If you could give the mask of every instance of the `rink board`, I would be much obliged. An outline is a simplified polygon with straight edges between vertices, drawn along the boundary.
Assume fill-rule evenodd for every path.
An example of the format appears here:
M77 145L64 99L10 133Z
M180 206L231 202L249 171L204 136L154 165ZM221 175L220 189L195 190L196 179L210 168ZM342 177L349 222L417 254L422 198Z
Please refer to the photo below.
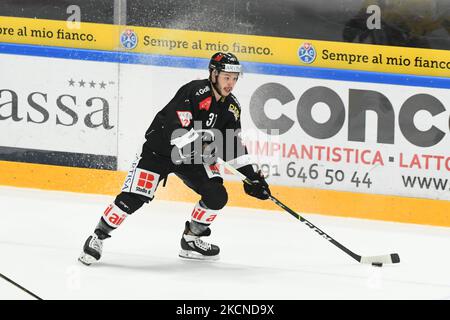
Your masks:
M450 80L443 71L400 65L394 67L375 63L362 65L323 61L325 51L337 50L336 44L314 41L317 59L307 63L298 55L306 40L236 35L221 38L225 43L232 41L244 46L268 47L271 56L240 54L246 72L234 91L243 107L241 116L244 130L250 133L247 142L255 164L269 175L268 181L277 195L297 210L344 216L449 226L450 174L450 157L448 153L450 111L448 107ZM113 195L117 193L130 164L139 152L145 131L154 115L173 95L173 90L188 81L205 77L210 51L201 49L201 43L211 43L218 35L211 33L150 28L124 29L120 27L83 23L77 34L92 35L95 41L71 41L58 39L57 32L69 32L63 22L45 21L45 32L34 19L2 18L2 22L14 29L15 37L0 37L0 64L4 76L0 82L0 155L0 184L38 188ZM372 46L381 57L400 55L413 61L433 57L448 64L448 52ZM225 179L231 195L230 205L277 209L272 203L257 201L243 194L241 184L236 177L226 175ZM169 188L159 188L158 198L193 202L198 198L175 178L169 179ZM186 38L190 47L169 49L155 46L151 39L178 41ZM359 44L338 44L346 52L364 53L368 48ZM280 130L282 134L261 134L262 127ZM125 47L134 34L138 36L134 47ZM22 68L36 76L23 78ZM315 101L309 110L303 106Z
M120 114L117 109L118 103L116 90L103 91L101 95L93 95L89 88L73 88L68 84L71 79L69 74L60 74L72 70L79 70L95 76L95 70L110 63L85 61L72 61L68 63L60 58L51 65L66 64L64 71L58 71L58 83L53 86L55 90L44 91L41 87L15 89L14 82L9 82L6 87L18 93L19 100L31 100L41 105L48 101L62 101L66 106L76 99L85 110L79 113L79 121L70 128L55 125L57 116L60 122L68 123L72 120L62 110L50 111L51 103L44 104L53 118L46 124L6 121L10 126L2 126L2 145L11 148L35 148L67 153L64 159L74 159L74 155L95 153L95 157L108 157L113 160L105 170L100 170L65 167L63 163L58 166L5 162L1 163L0 184L47 189L116 195L119 191L125 173L139 148L142 135L156 109L150 109L148 116L135 118L141 108L147 107L142 102L153 100L155 108L167 100L165 85L190 81L193 69L129 64L121 67L121 89L128 94L121 94L121 100L126 109ZM325 170L351 170L346 175L350 180L353 170L359 167L349 163L336 164L331 160L326 163L321 179L305 181L290 178L288 170L294 169L297 177L300 165L304 165L308 172L312 165L321 163L317 157L313 159L292 159L296 154L280 156L280 152L271 155L264 151L270 147L255 147L255 163L266 164L279 163L284 168L283 175L270 177L269 181L275 195L300 212L315 212L323 214L445 226L450 226L448 191L435 192L431 189L399 189L398 182L393 180L398 168L389 168L377 165L369 165L372 181L378 183L378 188L365 189L365 193L358 192L356 185L349 182L327 186ZM435 164L433 168L418 168L418 164L411 161L419 147L413 147L404 140L396 125L397 139L403 140L384 148L396 152L403 151L409 158L409 164L413 163L412 168L401 168L413 175L429 175L429 179L441 179L448 182L448 171L442 163L438 171ZM254 200L243 193L241 183L228 175L227 180L230 196L230 205L237 206L278 209L271 203ZM195 201L199 198L174 178L169 179L168 187L159 189L158 198L183 201ZM246 74L237 90L242 102L247 105L251 103L251 97L259 87L268 83L269 76ZM296 121L296 105L304 82L292 77L277 77L276 85L284 86L296 97L285 114ZM416 92L429 92L442 101L448 101L446 91L439 88L410 89L401 91L402 99L393 98L393 104L398 106ZM343 125L341 132L319 144L331 147L350 147L358 142L347 142L346 129L347 125ZM296 122L289 131L288 137L281 140L295 145L300 135L302 144L315 140L303 132ZM108 102L108 122L97 128L87 128L84 120L87 116L91 122L100 124L101 120L93 113L105 106L104 100ZM21 108L19 116L23 118L27 117L36 122L42 121L43 111L29 106L24 114ZM442 157L447 154L448 134L432 148L437 156ZM448 110L433 119L429 114L422 114L425 122L431 118L440 128L444 128L448 117ZM344 102L348 91L343 84L328 86L340 94ZM146 90L138 80L143 78L148 80L147 84L157 86L154 90ZM329 83L333 80L309 79L308 85ZM394 92L397 88L386 85L382 94L389 95L386 90ZM90 168L105 168L104 164L93 166L99 161L91 160ZM376 141L366 141L366 149L377 146ZM31 57L17 58L17 63L35 59ZM376 84L358 84L359 87L381 87ZM10 111L7 103L2 110L3 117ZM65 137L71 143L63 144L60 137ZM32 128L46 125L46 131ZM376 131L376 126L369 125L368 130ZM205 70L194 71L201 77ZM4 93L2 103L10 98ZM273 147L281 141L272 139ZM84 74L73 79L79 81L83 78ZM87 105L94 97L96 104ZM103 82L113 85L114 79ZM296 162L297 167L291 166L290 162ZM367 170L358 175L363 178ZM42 136L47 131L49 139ZM117 124L123 132L117 132ZM98 83L104 79L94 79ZM251 119L245 122L253 124ZM78 136L77 132L86 132ZM20 83L20 76L15 83Z
M0 17L0 26L8 30L0 35L0 42L41 45L83 49L89 49L163 55L201 58L208 59L215 51L234 52L243 61L299 66L307 66L348 70L358 70L429 76L447 76L450 69L450 56L449 51L364 44L262 36L170 29L113 25L83 22L77 27L71 27L70 22L39 19L8 17Z
M329 215L410 223L450 227L449 202L415 198L347 192L306 188L297 188L273 185L271 189L273 194L286 204L299 213L306 212L312 212ZM125 172L24 163L0 161L0 185L7 185L19 187L66 191L84 193L102 194L114 196L119 192L125 177ZM260 201L245 195L241 182L227 181L225 183L229 196L228 206L238 206L268 210L281 210L270 201ZM189 189L175 176L169 176L166 187L160 186L156 193L158 199L167 200L197 202L200 197Z
M99 91L101 95L88 88L71 87L69 80L91 79L109 63L88 61L67 61L62 59L23 57L17 56L16 63L24 65L26 60L31 64L36 59L50 59L57 70L53 90L43 89L38 78L36 87L29 83L27 88L20 87L21 78L8 82L6 88L18 94L20 100L30 100L46 107L52 115L47 124L6 121L10 126L2 126L2 145L12 148L38 148L68 153L67 159L73 159L75 154L96 152L95 156L113 157L113 165L108 168L119 172L108 170L101 171L66 167L19 163L1 164L0 184L36 188L116 195L119 190L125 173L139 148L142 135L158 105L163 105L167 96L165 87L190 80L193 69L133 64L121 65L121 103L128 108L119 113L117 93L113 73L109 78L93 79L97 83L102 81L109 84L112 90ZM356 185L349 182L328 186L324 169L321 180L310 180L301 185L302 180L289 178L291 160L310 169L311 165L320 164L319 159L291 159L294 155L266 154L264 145L256 151L255 163L266 164L280 163L284 168L283 175L270 177L269 181L276 195L300 212L315 212L324 214L446 226L450 226L448 191L435 192L431 189L399 189L394 180L398 168L383 169L380 165L369 166L373 181L378 183L378 188L365 189L366 193L358 192ZM251 96L261 87L276 79L275 85L286 87L296 98L281 111L296 122L296 104L301 98L297 95L309 89L303 85L325 84L340 95L343 102L348 92L344 82L338 85L336 81L311 79L307 82L300 81L301 78L247 74L237 90L238 96L242 96L241 103L251 104ZM272 203L258 201L244 195L241 184L233 177L227 176L230 197L230 205L248 207L277 209ZM183 201L195 201L199 198L174 178L169 179L169 185L158 192L159 198ZM55 117L67 124L71 120L63 110L50 111L54 106L50 101L61 101L66 107L75 100L81 103L78 122L71 127L56 125ZM428 88L416 89L410 87L400 93L404 98L392 98L393 106L399 106L416 92L428 92L442 101L447 101L448 94L440 88ZM440 168L418 168L414 162L413 168L401 168L415 175L428 174L430 179L448 179L448 170L441 164ZM320 145L332 147L348 147L359 142L349 142L346 137L348 125L343 125L342 130L333 137L321 141ZM397 143L385 147L393 152L402 151L412 159L418 148L407 143L396 125ZM295 122L283 140L294 145L300 135L302 144L315 140L303 132ZM352 84L352 88L373 88L390 97L397 90L395 86L375 84ZM21 108L18 116L37 122L42 121L43 111L28 106L26 115ZM103 107L105 111L106 100L108 121L97 128L86 127L86 117L98 125L101 121L95 113ZM334 164L331 159L323 168L327 170L352 170L359 167L347 163ZM444 128L448 117L448 110L433 119L429 114L422 114L425 122L431 118L440 128ZM439 157L447 154L448 134L432 148ZM154 105L147 117L136 117L140 109L146 108L145 101L153 101ZM373 141L366 141L366 149L378 145ZM10 111L7 104L3 109L3 117ZM65 137L70 143L62 145L60 137ZM145 90L143 83L155 87L151 90ZM193 71L200 77L204 74L204 70ZM367 131L376 131L376 126L369 125ZM46 125L46 131L33 128ZM281 141L272 138L273 147ZM9 100L8 96L4 93L2 103ZM66 66L62 71L56 67L60 64ZM255 124L249 118L245 123ZM50 139L43 139L46 132ZM76 69L81 75L73 75ZM117 124L123 132L117 132ZM94 98L96 103L88 104ZM77 132L87 133L78 136ZM352 171L346 177L351 178ZM366 170L359 175L363 177ZM300 173L296 166L296 174ZM18 140L10 139L15 136ZM425 197L432 199L418 199Z

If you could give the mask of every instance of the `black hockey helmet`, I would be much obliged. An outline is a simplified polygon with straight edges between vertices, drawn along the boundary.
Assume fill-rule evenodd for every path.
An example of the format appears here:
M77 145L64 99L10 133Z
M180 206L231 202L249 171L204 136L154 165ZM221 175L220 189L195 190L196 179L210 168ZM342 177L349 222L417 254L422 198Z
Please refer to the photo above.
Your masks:
M211 57L209 65L209 71L217 70L218 72L222 71L227 72L233 72L242 73L242 67L239 62L237 58L234 54L230 53L218 52Z

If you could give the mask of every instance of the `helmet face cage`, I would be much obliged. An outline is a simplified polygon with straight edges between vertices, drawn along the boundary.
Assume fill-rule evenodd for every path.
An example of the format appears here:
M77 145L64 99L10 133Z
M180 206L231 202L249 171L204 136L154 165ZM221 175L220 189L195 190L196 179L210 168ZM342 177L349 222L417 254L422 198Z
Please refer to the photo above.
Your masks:
M209 69L211 73L212 70L216 70L219 72L223 71L224 72L228 72L239 73L239 75L242 75L242 67L239 62L237 58L234 54L230 53L217 52L212 56L209 65Z

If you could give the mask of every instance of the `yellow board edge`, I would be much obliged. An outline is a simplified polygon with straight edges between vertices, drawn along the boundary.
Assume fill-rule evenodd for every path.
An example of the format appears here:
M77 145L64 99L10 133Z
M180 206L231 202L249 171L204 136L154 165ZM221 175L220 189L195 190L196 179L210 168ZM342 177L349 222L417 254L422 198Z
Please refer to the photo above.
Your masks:
M273 185L271 189L274 196L300 214L305 213L313 213L336 216L407 223L438 226L450 227L450 205L449 201L381 195L303 188ZM101 194L114 196L119 193L127 172L25 163L4 161L0 161L0 185L28 188L95 194ZM229 196L228 206L255 208L280 211L281 209L269 200L263 201L249 197L244 193L241 182L233 182L227 181L225 183ZM197 202L200 197L187 187L175 176L170 175L166 187L160 185L156 193L156 199L193 202Z
M10 28L12 34L5 32L0 35L0 42L110 51L116 51L209 59L215 51L230 51L236 53L241 61L337 69L352 70L440 77L448 77L450 66L450 51L441 50L354 43L339 42L251 35L233 34L199 31L129 26L82 22L78 29L71 28L69 22L52 20L0 16L0 27ZM299 57L299 49L306 44L310 44L315 48L316 58L312 63L303 63ZM127 31L133 33L137 39L135 45L127 49L122 46L120 39L122 34Z

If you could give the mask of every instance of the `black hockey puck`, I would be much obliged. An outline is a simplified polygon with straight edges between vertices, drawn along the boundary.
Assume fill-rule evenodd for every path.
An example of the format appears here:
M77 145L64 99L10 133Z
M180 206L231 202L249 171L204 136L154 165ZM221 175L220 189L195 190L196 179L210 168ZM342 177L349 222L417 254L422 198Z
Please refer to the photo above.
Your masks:
M384 265L381 263L375 262L371 264L373 265L371 266L381 267Z

